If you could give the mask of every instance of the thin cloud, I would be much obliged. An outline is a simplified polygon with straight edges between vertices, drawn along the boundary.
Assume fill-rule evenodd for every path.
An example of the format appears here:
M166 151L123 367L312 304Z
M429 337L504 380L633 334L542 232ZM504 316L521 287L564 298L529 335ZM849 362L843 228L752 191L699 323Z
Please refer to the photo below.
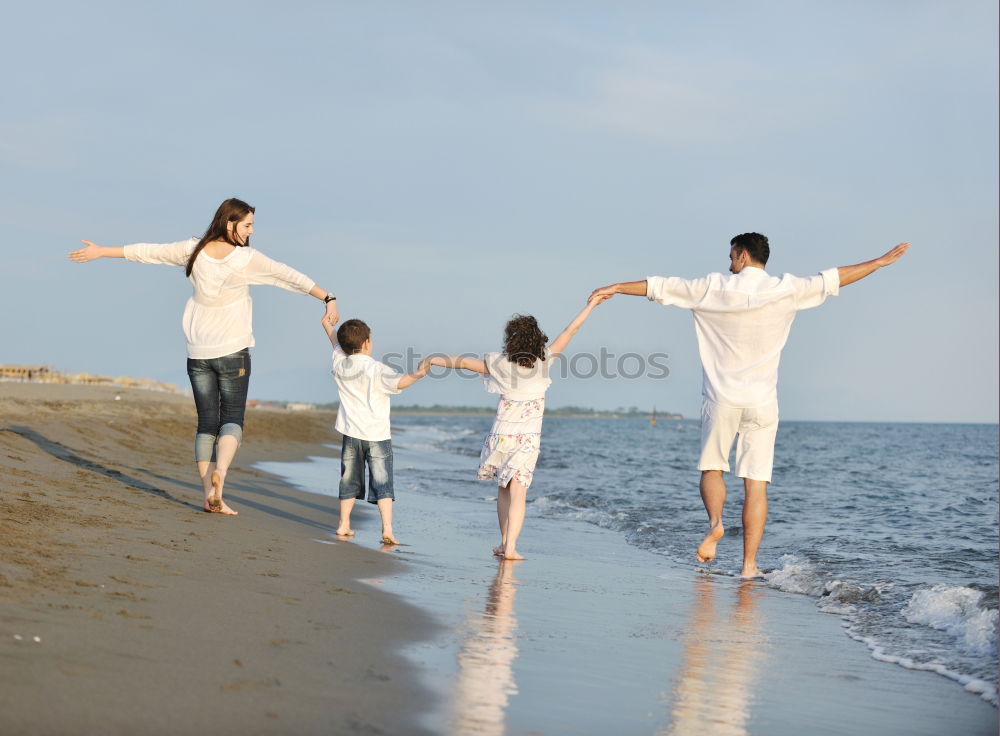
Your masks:
M570 125L607 130L671 145L720 148L772 139L810 126L827 115L834 105L829 96L861 71L853 66L837 69L790 70L734 58L727 61L708 61L672 55L645 48L623 50L617 61L595 70L575 99L566 99L546 105L546 114Z

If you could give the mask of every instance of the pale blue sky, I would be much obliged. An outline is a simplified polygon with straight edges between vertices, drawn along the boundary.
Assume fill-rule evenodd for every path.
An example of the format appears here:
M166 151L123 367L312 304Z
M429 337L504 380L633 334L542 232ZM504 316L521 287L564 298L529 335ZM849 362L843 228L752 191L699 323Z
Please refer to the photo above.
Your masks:
M995 2L429 2L304 3L212 2L98 2L59 2L8 9L0 58L7 71L0 129L0 229L4 259L2 362L47 362L63 370L146 376L186 385L180 316L190 289L179 270L108 261L76 266L64 257L83 237L107 245L172 241L202 233L219 201L235 195L257 206L255 246L337 292L345 317L361 317L374 328L375 351L476 352L498 349L504 321L515 311L535 314L551 336L562 329L594 286L656 274L694 277L726 269L729 237L756 229L772 239L771 273L807 273L873 258L903 239L914 243L905 259L798 317L784 355L779 390L785 419L998 421L997 7ZM618 296L592 316L571 351L668 352L671 376L664 380L561 380L549 391L549 405L652 406L697 415L701 372L689 313ZM324 402L335 399L318 302L276 289L256 288L252 397ZM402 403L491 404L477 381L455 379L422 381L396 399Z

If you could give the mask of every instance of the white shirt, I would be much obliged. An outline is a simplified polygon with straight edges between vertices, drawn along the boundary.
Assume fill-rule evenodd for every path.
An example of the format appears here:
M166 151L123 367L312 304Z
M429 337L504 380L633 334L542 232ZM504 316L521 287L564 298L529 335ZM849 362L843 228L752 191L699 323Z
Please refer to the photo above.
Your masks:
M224 356L255 345L252 330L252 301L249 295L249 285L272 285L307 295L316 282L286 265L273 260L251 247L237 247L222 259L211 258L203 250L196 258L190 278L194 292L186 305L182 320L189 358L208 359ZM142 263L185 266L200 238L191 239L169 244L135 244L123 246L126 260Z
M647 297L664 305L672 305L692 310L703 369L703 392L706 399L724 406L739 408L758 407L777 400L778 368L781 354L797 311L818 306L830 295L839 294L839 272L835 267L812 277L802 278L787 274L776 278L757 267L745 267L736 275L714 273L700 279L688 280L675 277L651 277L647 279Z
M552 382L549 376L551 361L548 350L546 350L546 360L537 359L530 369L509 360L505 355L499 352L487 353L483 358L489 374L482 374L487 392L500 394L505 398L516 401L530 400L544 397L545 392Z
M348 357L338 344L334 349L332 359L332 372L338 388L340 404L334 428L343 435L367 441L381 441L390 439L390 395L400 393L399 382L403 376L386 365L373 359L370 355L357 353Z

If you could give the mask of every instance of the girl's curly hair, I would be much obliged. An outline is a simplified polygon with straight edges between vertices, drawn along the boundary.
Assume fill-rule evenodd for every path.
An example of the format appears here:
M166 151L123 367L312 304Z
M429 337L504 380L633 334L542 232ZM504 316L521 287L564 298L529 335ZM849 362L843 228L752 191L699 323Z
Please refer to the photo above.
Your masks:
M515 314L507 323L505 329L503 354L512 362L526 368L532 368L537 360L545 360L545 351L548 338L541 330L534 316Z

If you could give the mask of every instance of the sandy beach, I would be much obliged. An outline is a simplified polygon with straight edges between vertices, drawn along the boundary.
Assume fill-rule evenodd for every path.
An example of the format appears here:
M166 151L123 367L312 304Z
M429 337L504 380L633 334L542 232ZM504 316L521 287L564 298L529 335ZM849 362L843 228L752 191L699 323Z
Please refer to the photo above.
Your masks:
M336 500L327 494L336 485L331 413L250 410L245 442L227 485L227 499L242 515L234 519L204 513L189 454L195 412L186 397L94 387L0 384L2 490L0 522L0 731L4 734L700 734L996 734L997 710L945 678L880 662L844 635L837 617L817 615L812 600L667 562L602 528L544 518L530 511L524 541L525 563L499 563L488 555L495 524L488 483L478 498L452 499L412 491L414 479L431 479L446 459L407 449L407 431L398 436L396 529L406 546L383 550L377 542L377 513L359 504L354 541L335 540Z
M410 665L395 653L400 645L427 636L435 627L428 615L357 578L398 573L402 566L388 556L354 545L318 544L337 523L334 502L296 491L277 479L249 468L256 459L291 460L332 451L321 444L334 441L331 414L250 411L246 441L227 483L227 499L242 515L235 519L204 513L190 457L194 411L189 397L100 387L0 383L0 473L3 479L0 506L0 732L7 734L176 734L423 733L412 721L429 699Z

